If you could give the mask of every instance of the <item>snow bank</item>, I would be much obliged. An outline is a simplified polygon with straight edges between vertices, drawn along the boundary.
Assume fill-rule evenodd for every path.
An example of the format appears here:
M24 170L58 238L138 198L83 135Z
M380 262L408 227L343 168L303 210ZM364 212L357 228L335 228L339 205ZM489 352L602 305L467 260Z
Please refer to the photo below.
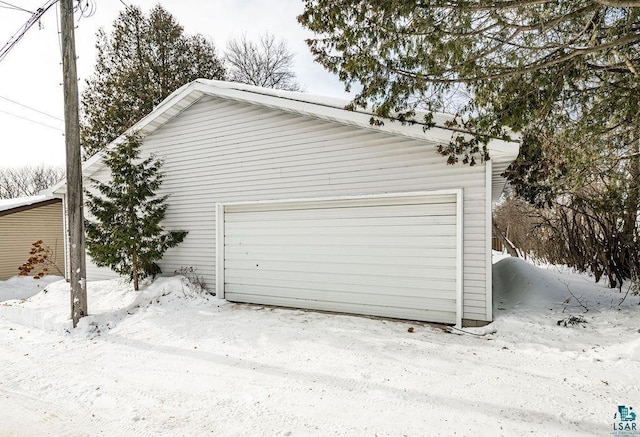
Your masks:
M104 329L109 329L125 317L132 315L141 308L156 304L180 307L180 301L184 299L209 300L208 295L192 286L185 277L172 277L170 278L159 278L151 284L135 292L128 280L120 279L88 282L87 297L90 315L81 319L77 332L88 332ZM0 316L15 323L47 330L69 332L72 328L70 317L70 288L68 283L62 279L55 282L55 278L51 277L45 287L39 292L27 286L23 293L28 299L21 301L8 301L0 305ZM29 282L20 278L13 278L0 285L0 293L4 292L5 286L10 289L13 283L25 285Z
M490 325L497 332L496 339L519 344L525 350L551 349L559 353L566 353L581 359L613 362L622 359L640 360L640 342L639 297L626 294L599 284L594 284L592 279L585 275L556 271L548 266L539 267L517 258L505 258L494 264L493 291L494 297L493 301L495 322Z
M52 275L48 275L40 279L35 279L30 276L16 276L4 281L0 281L0 302L19 299L26 299L35 295L40 292L53 282L60 281L62 277Z

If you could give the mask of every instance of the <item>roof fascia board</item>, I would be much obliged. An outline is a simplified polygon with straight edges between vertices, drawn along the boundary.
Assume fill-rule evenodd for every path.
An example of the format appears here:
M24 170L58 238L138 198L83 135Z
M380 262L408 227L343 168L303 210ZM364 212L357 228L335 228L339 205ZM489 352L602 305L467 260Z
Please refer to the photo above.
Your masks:
M30 210L35 208L47 206L53 204L60 203L62 200L58 198L51 198L34 203L30 204L17 206L12 208L0 211L0 217L16 213Z
M311 103L282 96L275 96L230 88L222 88L201 84L197 84L202 87L205 94L245 103L255 104L265 107L282 110L292 113L299 114L321 119L378 131L381 132L399 135L433 143L449 142L452 138L452 131L437 127L424 131L422 125L405 123L404 126L401 122L385 119L383 126L375 126L370 123L372 115L370 114L342 109L317 103Z

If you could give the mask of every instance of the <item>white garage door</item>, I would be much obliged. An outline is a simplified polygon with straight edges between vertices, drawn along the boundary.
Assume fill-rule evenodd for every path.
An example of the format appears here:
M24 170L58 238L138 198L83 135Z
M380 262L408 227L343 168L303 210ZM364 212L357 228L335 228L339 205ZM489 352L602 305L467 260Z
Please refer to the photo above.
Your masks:
M448 323L460 322L460 271L461 242L457 193L314 201L302 201L275 203L229 204L221 206L218 217L225 221L218 234L225 241L218 253L218 287L223 287L222 296L231 301L314 309Z

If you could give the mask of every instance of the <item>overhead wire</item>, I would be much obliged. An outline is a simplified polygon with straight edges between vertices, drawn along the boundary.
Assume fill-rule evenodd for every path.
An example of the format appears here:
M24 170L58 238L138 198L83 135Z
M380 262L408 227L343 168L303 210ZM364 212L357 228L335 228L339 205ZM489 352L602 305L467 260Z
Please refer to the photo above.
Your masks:
M33 11L30 11L19 6L9 3L5 1L0 1L0 4L4 5L6 5L7 6L2 6L0 5L0 7L8 9L18 10L19 11L26 12L31 14L35 14L34 13Z
M0 4L4 4L8 8L25 11L32 14L25 24L15 32L9 40L0 50L0 63L10 51L22 38L31 27L53 6L57 4L60 0L49 0L41 7L34 12L29 11L7 2L3 0L0 0ZM87 18L93 16L98 8L95 0L77 0L74 10L75 12L80 11L80 16L77 21L84 17Z
M63 130L57 127L41 122L22 116L3 110L0 109L0 113L2 113L21 119L40 125L56 130L63 133L64 134Z
M59 121L65 121L61 118L57 117L27 105L21 103L9 98L0 95L0 99L4 100L25 108L38 113Z
M0 62L4 59L11 50L22 38L33 25L38 22L43 15L53 6L58 4L59 0L49 0L41 7L34 12L12 4L2 0L0 0L0 8L16 10L32 14L28 21L14 33L9 40L0 50ZM75 12L81 11L78 21L83 17L89 18L95 14L97 7L95 0L77 0L77 5L73 8ZM0 113L2 113L59 131L65 133L62 129L22 116L0 109ZM64 121L58 117L53 116L37 109L23 104L8 98L0 96L0 98L59 121Z
M38 8L36 12L32 14L25 24L18 30L0 50L0 62L5 58L10 51L22 38L26 33L52 6L56 4L60 0L48 0L42 7Z
M77 0L77 4L74 8L74 12L80 11L80 15L78 18L78 22L83 18L88 18L94 15L97 9L97 5L95 0Z

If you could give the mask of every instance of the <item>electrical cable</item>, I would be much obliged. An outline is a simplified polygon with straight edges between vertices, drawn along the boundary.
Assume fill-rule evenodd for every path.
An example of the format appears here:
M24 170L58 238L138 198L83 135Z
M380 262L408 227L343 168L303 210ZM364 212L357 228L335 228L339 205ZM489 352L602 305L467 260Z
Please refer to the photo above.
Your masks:
M38 121L9 112L8 111L0 110L0 113L2 113L21 119L37 124L56 130L63 133L64 135L64 131L61 129Z
M4 59L9 52L20 40L33 25L53 6L57 4L59 0L48 0L43 6L37 9L22 27L18 30L0 50L0 62ZM77 5L74 7L74 11L80 11L79 21L83 16L87 18L93 16L97 10L97 6L95 0L77 0ZM15 6L2 0L0 2L9 6ZM31 12L21 8L19 9L24 11Z
M5 6L0 6L1 7L3 8L16 10L24 12L31 14L34 14L34 12L28 10L16 5L14 5L5 1L0 1L0 4L7 5Z
M22 38L26 33L52 6L56 4L60 0L50 0L41 7L37 9L27 21L9 40L0 50L0 62L4 59L9 52Z
M77 0L77 4L74 8L74 12L80 11L80 15L78 21L82 18L88 18L94 15L97 9L97 6L95 0Z
M0 99L2 99L25 108L59 121L64 121L64 120L58 117L54 116L42 111L24 104L3 96L0 96Z

